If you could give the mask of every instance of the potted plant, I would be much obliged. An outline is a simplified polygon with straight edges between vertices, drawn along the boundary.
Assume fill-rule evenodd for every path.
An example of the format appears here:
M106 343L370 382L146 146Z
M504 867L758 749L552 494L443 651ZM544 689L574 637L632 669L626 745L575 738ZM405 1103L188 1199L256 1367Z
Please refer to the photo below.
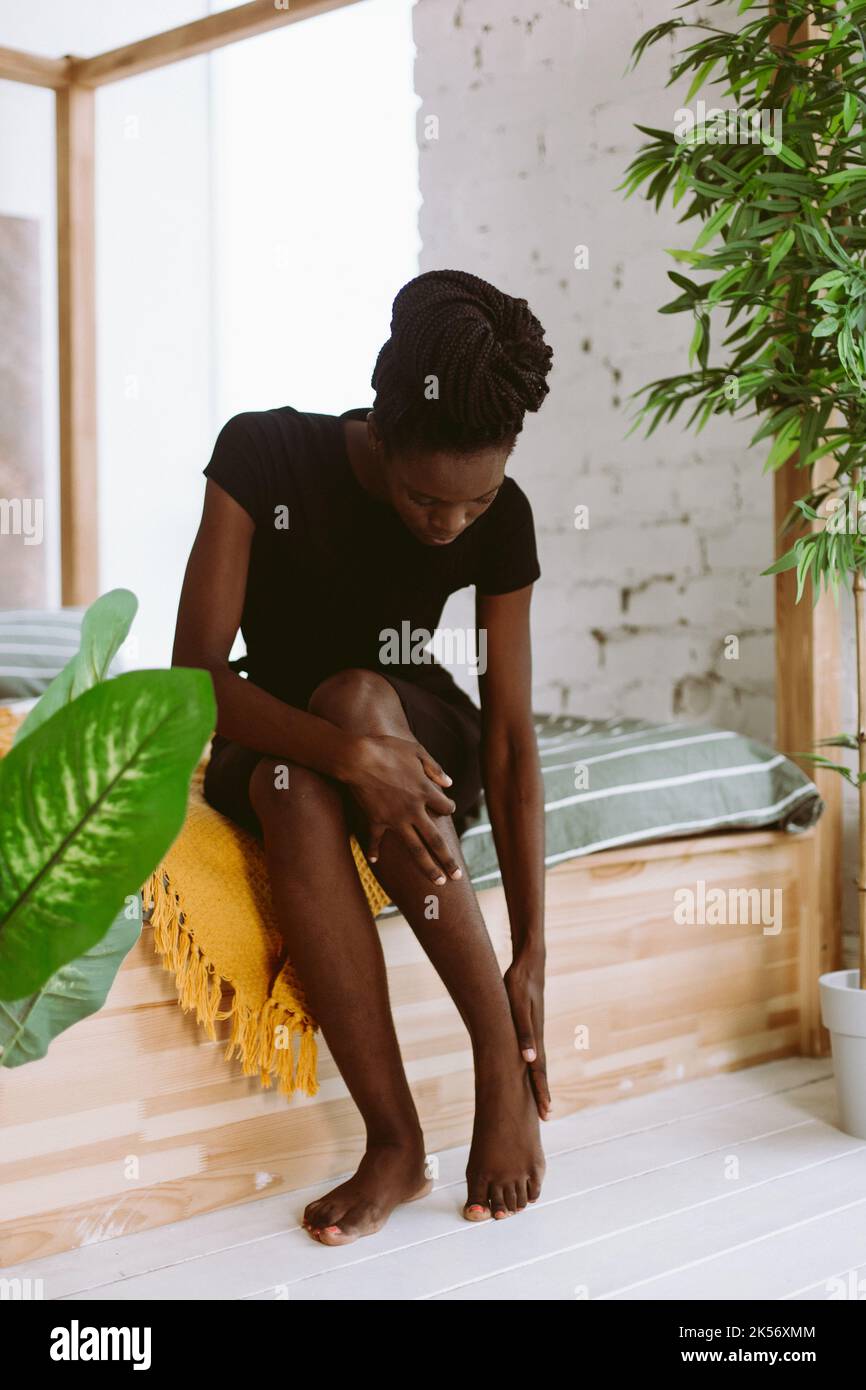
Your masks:
M622 188L661 205L666 198L683 207L682 221L696 223L692 246L670 252L679 268L668 272L678 294L660 312L690 314L694 324L687 371L652 382L638 393L637 425L646 424L648 434L686 408L688 426L700 431L712 416L749 414L758 422L751 442L768 446L764 471L795 467L802 472L802 494L785 523L791 546L764 574L796 568L798 601L810 587L815 602L823 586L838 598L840 582L854 589L858 727L824 742L857 755L855 768L815 753L812 761L847 778L859 795L859 968L828 973L819 980L823 1022L830 1030L842 1129L866 1139L866 542L866 258L866 2L850 0L832 4L797 0L741 0L736 10L724 0L685 0L675 17L643 34L632 51L635 63L658 42L685 39L672 61L669 85L692 80L669 129L638 128L647 138L627 170ZM817 486L812 479L813 464L832 457L834 473Z
M93 603L82 620L80 650L54 680L18 728L11 750L0 761L0 1066L16 1067L42 1056L56 1035L101 1007L120 964L139 936L142 915L139 888L181 830L186 813L190 779L215 722L215 704L210 674L199 669L139 670L109 678L112 660L126 635L138 604L129 590L114 590Z

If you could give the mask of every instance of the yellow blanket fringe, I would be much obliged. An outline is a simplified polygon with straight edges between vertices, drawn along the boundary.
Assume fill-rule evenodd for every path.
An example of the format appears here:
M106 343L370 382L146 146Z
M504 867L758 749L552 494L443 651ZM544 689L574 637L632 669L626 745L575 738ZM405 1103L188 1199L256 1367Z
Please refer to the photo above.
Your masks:
M244 1075L257 1076L265 1089L275 1082L279 1092L288 1096L299 1090L310 1096L317 1094L317 1026L305 1002L301 987L285 957L283 941L274 916L264 852L259 842L207 805L202 791L207 754L193 774L184 826L169 851L141 888L143 905L150 914L154 948L165 970L172 972L183 1012L192 1011L209 1039L217 1041L217 1023L231 1021L224 1059L239 1058ZM389 902L354 837L349 844L373 917ZM0 709L0 755L8 751L21 717ZM221 1008L224 990L232 989L228 1009Z
M317 1025L305 1002L301 987L288 960L272 907L268 872L262 844L209 806L202 793L206 757L193 774L185 824L170 851L141 888L145 910L150 910L154 945L165 969L173 972L182 1010L192 1011L210 1039L216 1041L218 1023L231 1020L225 1059L239 1058L244 1075L257 1075L264 1089L273 1084L287 1097L297 1090L311 1096L317 1093ZM373 917L389 902L353 836L349 845ZM228 1009L221 1009L224 988L233 990Z
M297 1012L271 995L258 1008L244 1001L235 989L228 1010L221 1010L223 990L229 983L195 943L190 929L183 896L172 889L171 881L162 868L149 876L141 891L145 910L149 910L155 952L161 956L163 968L174 973L179 1003L185 1013L191 1010L211 1041L217 1039L216 1023L230 1018L231 1030L224 1054L226 1061L237 1055L245 1075L259 1075L262 1086L269 1089L275 1077L279 1092L290 1096L297 1088L310 1096L317 1092L315 1023L300 1005ZM300 1035L297 1063L291 1042Z

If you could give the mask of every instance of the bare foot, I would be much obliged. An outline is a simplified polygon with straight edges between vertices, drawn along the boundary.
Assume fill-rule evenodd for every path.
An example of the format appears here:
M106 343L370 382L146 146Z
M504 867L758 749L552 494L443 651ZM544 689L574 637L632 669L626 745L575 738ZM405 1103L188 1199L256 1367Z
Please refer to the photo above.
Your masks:
M423 1144L369 1146L355 1175L326 1195L311 1203L305 1210L303 1224L313 1238L326 1245L345 1245L381 1229L396 1206L425 1196L432 1190L432 1183L426 1176Z
M527 1067L519 1057L513 1064L510 1060L488 1068L479 1063L476 1079L476 1108L472 1142L467 1167L467 1200L463 1213L467 1220L478 1221L501 1219L522 1210L540 1195L545 1168L545 1160L540 1139L538 1114Z

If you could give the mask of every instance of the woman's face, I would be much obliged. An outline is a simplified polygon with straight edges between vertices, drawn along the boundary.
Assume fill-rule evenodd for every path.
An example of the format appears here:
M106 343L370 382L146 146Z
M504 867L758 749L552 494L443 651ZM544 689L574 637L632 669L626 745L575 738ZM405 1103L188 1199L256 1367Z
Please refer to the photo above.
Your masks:
M470 454L457 454L441 451L402 455L388 453L378 440L378 450L382 463L381 475L389 502L412 535L426 545L446 545L451 543L492 504L502 484L510 448L504 445L483 449Z

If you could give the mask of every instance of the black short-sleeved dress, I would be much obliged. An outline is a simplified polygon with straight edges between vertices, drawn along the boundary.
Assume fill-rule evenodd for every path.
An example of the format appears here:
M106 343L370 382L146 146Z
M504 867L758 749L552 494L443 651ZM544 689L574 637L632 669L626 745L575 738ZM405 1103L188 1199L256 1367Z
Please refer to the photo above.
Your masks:
M241 624L247 655L231 664L259 687L303 710L318 684L345 668L364 668L385 677L397 693L414 736L454 779L448 793L456 803L455 823L459 831L480 797L480 711L441 664L411 661L408 634L436 630L447 596L472 584L485 595L511 592L535 581L540 574L531 506L518 485L507 477L491 506L448 546L427 546L412 536L391 507L370 495L359 483L349 461L342 420L367 418L368 407L350 410L337 417L283 407L234 415L221 430L204 473L247 510L255 524ZM204 783L207 802L260 838L260 826L249 799L249 779L263 753L215 735Z

